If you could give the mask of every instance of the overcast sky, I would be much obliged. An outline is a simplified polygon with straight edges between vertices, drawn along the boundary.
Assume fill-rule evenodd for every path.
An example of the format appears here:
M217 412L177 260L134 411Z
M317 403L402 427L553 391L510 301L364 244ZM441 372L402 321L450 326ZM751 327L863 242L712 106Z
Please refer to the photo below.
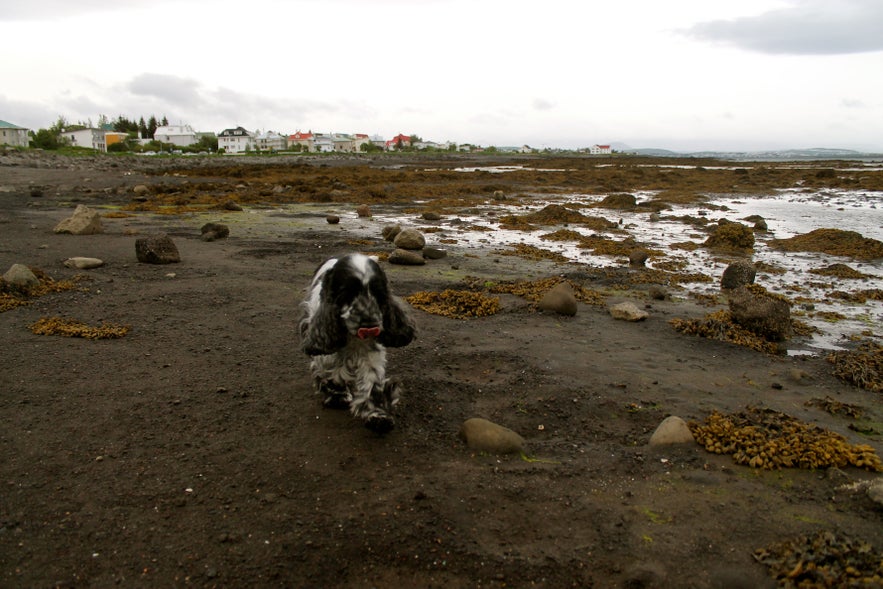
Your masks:
M240 125L250 130L339 132L383 135L414 134L428 140L488 145L574 148L614 142L679 150L757 150L781 148L835 147L883 152L883 0L158 0L1 0L0 5L0 81L0 119L34 129L49 127L61 116L72 122L122 115L134 119L152 114L214 133Z

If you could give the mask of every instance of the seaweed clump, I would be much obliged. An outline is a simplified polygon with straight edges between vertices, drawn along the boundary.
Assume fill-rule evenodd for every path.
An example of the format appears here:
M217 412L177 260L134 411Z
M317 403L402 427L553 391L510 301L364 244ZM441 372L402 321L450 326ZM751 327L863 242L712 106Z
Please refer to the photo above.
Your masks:
M408 303L415 307L431 314L460 319L481 317L493 315L499 311L500 306L499 297L489 297L483 293L464 290L447 289L441 292L420 291L405 298Z
M30 326L30 330L37 335L59 335L67 337L78 337L88 339L113 339L120 338L128 333L131 327L106 323L96 327L75 320L55 317L42 318Z
M727 310L718 310L699 319L686 319L676 318L669 321L675 330L686 335L693 335L728 342L762 352L773 354L779 351L778 346L774 343L737 324L733 320L731 312Z
M503 293L516 295L534 303L539 302L544 295L562 281L558 276L532 281L522 281L494 283L488 286L489 290L494 293ZM594 306L605 306L604 298L599 292L586 288L572 280L563 280L570 285L577 300Z
M4 312L18 307L30 304L31 300L51 293L60 292L76 288L78 283L87 277L79 275L69 279L55 281L44 271L37 268L30 268L31 272L37 277L39 283L32 286L18 286L9 283L0 278L0 312Z
M754 234L751 228L740 223L734 222L725 222L722 220L707 239L703 245L707 247L723 249L748 250L753 249L755 241Z
M756 561L767 566L769 573L781 587L827 588L832 587L870 587L883 585L883 556L865 541L854 539L844 534L830 531L820 531L810 536L802 536L795 539L781 542L756 550L753 555Z
M819 427L810 425L784 413L768 409L748 406L745 411L726 416L716 411L707 417L704 424L693 422L688 424L697 442L710 452L731 455L736 463L756 468L777 469L782 467L811 469L853 466L876 472L883 472L883 463L870 445L852 445L841 435Z
M833 374L838 378L852 385L875 392L883 392L883 346L873 341L868 340L858 345L854 351L834 351L825 358L834 365Z
M772 240L769 246L791 252L798 251L811 251L849 257L856 259L869 261L883 257L883 242L870 238L866 238L858 232L824 228L814 230L808 233L786 239Z
M825 267L810 269L809 272L817 275L834 277L844 279L861 279L870 278L871 276L863 273L845 264L836 263Z

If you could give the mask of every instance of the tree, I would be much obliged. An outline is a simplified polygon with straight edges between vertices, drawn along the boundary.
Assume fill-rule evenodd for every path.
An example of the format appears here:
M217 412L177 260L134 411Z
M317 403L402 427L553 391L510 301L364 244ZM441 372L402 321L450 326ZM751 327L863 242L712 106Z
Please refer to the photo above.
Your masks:
M158 127L159 126L156 117L153 115L151 115L148 121L147 126L147 132L144 138L153 138Z
M32 147L49 150L57 149L60 147L59 134L50 129L41 129L32 135L30 143Z
M143 139L149 138L147 125L145 121L143 116L139 119L138 126L138 131Z

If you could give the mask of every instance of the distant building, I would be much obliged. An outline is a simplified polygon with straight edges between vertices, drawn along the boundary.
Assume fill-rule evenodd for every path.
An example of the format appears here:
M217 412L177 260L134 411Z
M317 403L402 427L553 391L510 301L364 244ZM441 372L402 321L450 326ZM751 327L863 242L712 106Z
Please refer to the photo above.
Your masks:
M347 153L356 151L356 142L354 137L347 134L335 133L331 135L334 146L334 151Z
M600 145L596 144L589 148L589 153L593 155L598 155L611 154L612 150L610 145Z
M271 131L267 131L259 134L255 137L257 148L263 151L278 151L287 149L288 145L288 141L286 137L275 132Z
M321 153L329 153L334 152L335 148L334 140L331 135L318 133L314 137L313 146L315 151Z
M292 147L296 145L300 145L303 151L314 151L314 136L312 131L304 132L298 131L288 136L288 146Z
M107 147L105 137L106 132L100 129L91 128L72 131L63 131L60 136L64 140L68 141L71 146L89 148L103 152L107 152Z
M358 134L358 133L353 136L354 142L354 151L358 152L362 151L362 146L365 145L370 144L371 140L367 134Z
M15 147L29 147L28 129L13 124L0 119L0 145L7 145Z
M255 144L254 134L240 126L238 127L224 130L218 136L218 149L223 149L227 153L241 153L255 149L256 143Z
M105 141L105 145L107 149L112 145L125 142L129 137L128 133L123 132L109 131L104 131Z
M197 134L190 125L169 125L156 128L153 139L163 143L169 143L178 146L185 147L194 144L198 142Z
M395 150L400 148L409 147L411 146L411 137L403 134L399 134L386 142L385 148L388 150Z

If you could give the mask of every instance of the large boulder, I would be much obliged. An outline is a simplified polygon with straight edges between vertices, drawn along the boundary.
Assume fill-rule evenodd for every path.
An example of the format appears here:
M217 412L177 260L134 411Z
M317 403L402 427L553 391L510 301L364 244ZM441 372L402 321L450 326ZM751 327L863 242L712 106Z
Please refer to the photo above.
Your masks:
M638 308L634 303L626 301L621 303L610 306L608 310L611 316L615 319L633 322L645 320L650 314L646 311Z
M97 234L103 231L100 214L96 211L84 205L78 205L75 210L72 216L59 222L54 229L54 233L60 233L78 235L82 235Z
M136 239L136 255L139 262L154 264L163 264L176 263L180 262L180 256L177 247L170 237L164 234L160 234Z
M724 271L721 280L721 289L734 289L742 286L746 286L754 283L756 275L756 269L753 263L747 260L739 260L730 264Z
M201 227L201 239L204 241L213 241L225 238L229 236L229 228L227 225L219 223L210 222L205 224Z
M408 250L397 248L389 255L388 262L392 264L405 265L424 265L426 262L424 257L420 251Z
M570 284L566 282L560 282L547 292L543 296L538 303L538 308L544 311L548 311L568 316L572 316L576 315L578 307L576 297Z
M496 454L504 454L519 453L523 451L524 439L513 430L481 418L472 418L467 420L462 424L459 434L460 438L465 441L469 448L478 451Z
M790 304L784 299L771 294L758 287L749 287L743 286L729 292L729 308L733 322L772 342L783 341L789 337L791 333Z
M393 242L396 247L407 250L422 250L426 243L424 235L419 231L415 229L404 229L395 236Z
M2 277L5 282L15 287L25 289L39 285L39 279L31 270L27 265L17 263L12 265Z

